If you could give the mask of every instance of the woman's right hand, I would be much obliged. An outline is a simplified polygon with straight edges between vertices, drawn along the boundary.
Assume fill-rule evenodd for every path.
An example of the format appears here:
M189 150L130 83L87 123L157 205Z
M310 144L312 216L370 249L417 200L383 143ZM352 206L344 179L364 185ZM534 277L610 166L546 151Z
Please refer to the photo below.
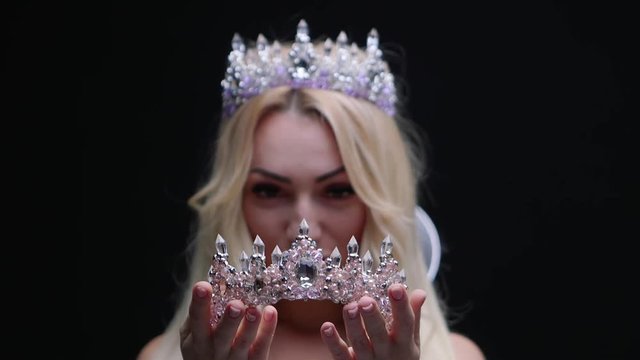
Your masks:
M248 307L238 300L232 300L227 305L223 316L218 324L213 322L211 313L212 289L211 285L205 281L200 281L193 286L191 303L188 316L180 330L180 340L182 356L185 360L212 359L220 360L235 359L239 360L254 359L267 359L277 323L277 310L269 304L261 311L255 307Z

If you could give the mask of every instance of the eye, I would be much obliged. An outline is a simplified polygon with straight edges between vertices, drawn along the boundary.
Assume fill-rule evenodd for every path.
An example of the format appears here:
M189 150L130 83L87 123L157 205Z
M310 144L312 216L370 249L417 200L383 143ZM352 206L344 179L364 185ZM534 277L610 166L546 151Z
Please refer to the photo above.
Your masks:
M349 197L354 195L355 193L351 185L349 184L334 184L336 185L331 185L327 187L326 192L327 196L331 198L340 199Z
M272 184L264 183L260 183L252 186L252 192L260 198L271 198L275 197L279 195L281 190L279 186Z

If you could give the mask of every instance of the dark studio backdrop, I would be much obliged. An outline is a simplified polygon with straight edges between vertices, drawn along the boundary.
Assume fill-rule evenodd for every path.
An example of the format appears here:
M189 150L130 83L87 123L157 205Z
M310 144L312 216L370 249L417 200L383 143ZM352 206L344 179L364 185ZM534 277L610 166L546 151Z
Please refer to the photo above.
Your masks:
M632 199L637 199L637 160L632 147L635 137L628 114L630 88L629 33L632 21L628 10L613 5L555 2L387 2L383 4L311 1L247 3L243 2L179 1L93 5L84 8L65 25L75 51L69 67L81 77L72 94L82 138L82 209L79 218L83 244L78 270L82 293L102 289L89 304L81 302L84 358L133 359L142 346L161 331L173 312L176 285L185 271L182 255L194 218L185 204L205 172L220 105L219 85L234 31L254 40L260 32L269 38L292 39L299 19L308 21L312 36L336 36L342 29L362 47L370 27L377 27L383 45L400 53L406 65L394 69L409 85L409 114L428 134L430 173L423 205L438 227L445 250L437 283L455 315L452 328L474 339L490 359L539 359L544 358L629 359L634 336L631 327L631 291L627 277L632 271L631 252L624 249L637 237ZM24 7L14 16L12 37L41 38L28 28L55 24L47 15L46 8ZM19 63L22 51L41 53L15 40L7 61Z

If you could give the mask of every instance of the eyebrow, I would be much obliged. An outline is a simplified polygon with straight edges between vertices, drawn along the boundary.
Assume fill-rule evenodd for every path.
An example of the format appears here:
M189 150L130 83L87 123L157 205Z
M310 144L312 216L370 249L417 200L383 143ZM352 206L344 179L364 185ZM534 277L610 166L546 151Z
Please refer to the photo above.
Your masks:
M259 167L255 167L250 170L251 173L258 173L270 178L271 178L280 182L288 183L292 183L291 179L287 177L280 175ZM345 171L344 165L334 170L328 172L315 178L315 182L321 182L330 178Z
M316 177L316 182L321 182L330 178L345 171L345 170L344 166L340 166L340 167L325 174Z

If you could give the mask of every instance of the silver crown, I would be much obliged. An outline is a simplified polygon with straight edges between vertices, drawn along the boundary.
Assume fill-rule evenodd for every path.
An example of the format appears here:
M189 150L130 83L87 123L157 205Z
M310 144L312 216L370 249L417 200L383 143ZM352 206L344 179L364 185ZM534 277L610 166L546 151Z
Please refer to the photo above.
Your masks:
M309 29L306 21L300 20L295 38L288 53L283 52L279 43L275 40L271 45L261 33L258 37L254 48L248 50L240 35L236 33L232 40L232 49L228 56L228 65L225 76L221 82L223 103L223 116L229 117L246 101L268 89L286 85L296 88L313 88L335 90L357 98L365 99L375 104L391 116L395 114L396 92L393 75L389 72L388 65L382 59L382 52L379 48L379 37L375 28L369 32L365 51L360 51L356 43L349 44L346 33L341 31L334 44L329 38L325 41L322 54L317 54L309 35Z
M355 237L351 238L347 246L347 259L341 268L341 256L337 246L328 258L323 259L322 249L316 247L316 242L309 237L309 228L304 218L299 227L299 234L293 241L289 250L281 251L277 245L271 255L271 264L266 267L265 246L260 237L256 236L253 246L253 253L250 257L244 250L240 256L240 267L239 271L228 263L227 244L219 234L216 240L217 253L213 255L207 279L213 288L213 302L212 307L213 321L217 322L221 319L226 305L229 301L237 299L249 306L275 304L280 300L330 300L336 303L345 304L357 300L366 295L376 300L379 308L388 325L391 321L391 309L387 291L389 286L396 283L406 286L406 279L404 271L399 269L398 263L392 256L392 242L388 236L382 242L378 266L374 269L374 261L368 250L362 259L358 254L359 247Z

